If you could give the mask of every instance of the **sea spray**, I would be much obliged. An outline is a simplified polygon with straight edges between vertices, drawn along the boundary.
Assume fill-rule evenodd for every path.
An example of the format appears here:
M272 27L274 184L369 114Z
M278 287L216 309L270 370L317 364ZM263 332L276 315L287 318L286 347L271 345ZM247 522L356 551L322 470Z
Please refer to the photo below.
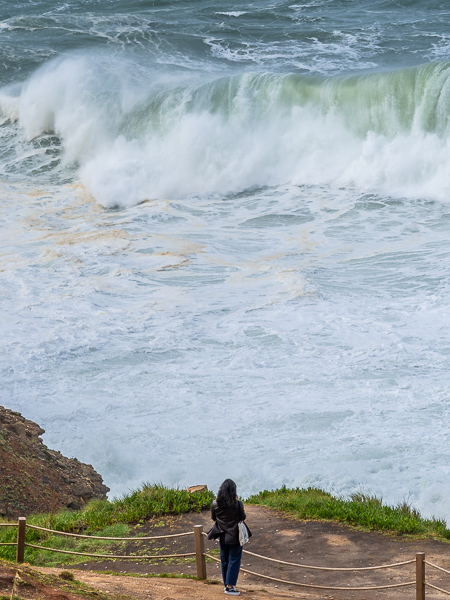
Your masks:
M261 2L243 7L224 0L220 8L209 0L116 2L71 0L56 5L48 0L17 0L0 14L0 201L1 205L0 346L1 403L42 423L48 445L95 466L116 495L151 480L182 487L199 480L214 489L232 475L243 494L283 486L317 486L347 496L355 491L375 495L394 505L405 500L427 514L448 518L449 326L448 96L449 18L440 0L410 3L407 10L392 0L345 2Z
M102 206L129 206L147 199L184 197L189 194L235 193L251 187L285 183L343 186L356 186L363 191L388 193L395 196L422 197L445 199L450 191L449 137L448 120L450 100L449 63L435 63L388 73L332 78L262 73L250 73L203 81L197 77L191 82L165 77L158 83L158 74L148 69L128 76L131 64L123 63L113 69L110 60L89 56L71 56L58 59L43 67L24 84L19 94L4 89L0 97L0 108L4 117L18 121L28 141L52 131L62 140L65 163L78 163L82 181Z

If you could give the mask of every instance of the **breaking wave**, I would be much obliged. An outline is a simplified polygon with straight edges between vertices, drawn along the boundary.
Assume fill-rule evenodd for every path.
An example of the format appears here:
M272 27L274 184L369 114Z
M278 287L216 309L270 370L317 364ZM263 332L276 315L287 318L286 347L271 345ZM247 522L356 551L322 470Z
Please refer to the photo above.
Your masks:
M292 74L250 73L221 77L209 75L169 76L126 60L81 54L63 56L42 66L24 83L0 89L0 110L5 124L16 124L14 143L30 142L50 133L60 139L63 164L79 166L79 177L100 204L107 207L132 205L151 198L172 198L195 194L227 194L258 186L283 184L349 186L396 196L446 199L450 193L449 115L450 102L449 62L433 63L395 71L327 78Z

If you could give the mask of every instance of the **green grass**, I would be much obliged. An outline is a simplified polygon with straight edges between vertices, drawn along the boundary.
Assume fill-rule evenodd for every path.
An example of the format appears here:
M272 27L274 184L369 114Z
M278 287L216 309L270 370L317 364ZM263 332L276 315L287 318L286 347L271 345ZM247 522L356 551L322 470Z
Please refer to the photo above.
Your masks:
M262 505L284 511L300 519L326 520L337 521L371 530L386 531L402 534L419 535L450 540L450 531L443 520L422 518L418 512L404 503L395 507L385 505L380 499L362 494L354 494L348 499L337 498L322 490L313 488L301 489L289 489L283 488L271 491L264 491L247 499L247 503L251 504Z
M352 495L349 499L337 498L326 492L316 488L300 489L283 488L271 491L264 491L247 499L246 503L266 506L286 512L299 519L311 519L337 521L369 530L387 531L395 533L450 540L450 531L443 520L422 518L418 512L404 503L395 507L384 505L380 499L362 494ZM27 516L27 524L73 533L80 533L108 537L139 537L131 528L152 518L199 511L209 508L214 495L208 491L191 494L184 490L170 489L160 485L144 485L141 489L111 501L93 501L80 511L63 511L53 514ZM80 552L107 554L123 554L122 548L127 542L69 538L27 528L26 542L33 544ZM49 551L26 548L25 560L36 565L56 566L88 562L89 558L53 553ZM156 540L147 542L143 550L136 541L136 549L128 547L131 554L167 554L163 541ZM0 542L15 542L17 533L15 528L0 528ZM0 557L15 561L15 547L0 547ZM177 559L166 559L168 564ZM163 520L156 525L163 525Z
M27 517L27 524L70 533L78 533L109 537L138 537L130 532L130 525L138 525L154 517L194 512L199 512L205 508L209 508L214 497L213 493L207 491L191 494L185 490L167 488L161 485L146 485L130 494L110 501L93 501L80 511L71 511L65 510L52 514L34 515ZM121 542L112 542L100 540L78 540L31 529L27 527L26 534L26 543L80 552L111 554L122 554L120 547ZM30 548L26 548L25 560L37 565L54 566L64 564L74 564L78 562L87 562L87 558L61 554ZM16 528L0 528L0 542L15 542L17 534ZM10 560L15 560L15 547L0 547L0 557ZM147 547L146 554L157 553L157 548L150 552L151 542Z

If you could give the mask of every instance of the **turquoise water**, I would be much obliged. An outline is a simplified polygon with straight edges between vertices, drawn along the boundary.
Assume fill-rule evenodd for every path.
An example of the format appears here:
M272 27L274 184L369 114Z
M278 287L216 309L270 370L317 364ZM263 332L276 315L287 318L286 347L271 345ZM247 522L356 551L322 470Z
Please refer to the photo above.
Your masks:
M316 485L344 495L357 491L374 494L391 503L411 502L425 514L448 518L449 307L450 228L449 77L450 39L449 10L444 2L354 2L330 0L250 3L70 1L58 5L39 1L12 3L0 8L0 204L1 403L42 424L46 444L96 466L115 496L148 481L184 486L204 482L214 490L225 477L233 477L244 495L267 487Z

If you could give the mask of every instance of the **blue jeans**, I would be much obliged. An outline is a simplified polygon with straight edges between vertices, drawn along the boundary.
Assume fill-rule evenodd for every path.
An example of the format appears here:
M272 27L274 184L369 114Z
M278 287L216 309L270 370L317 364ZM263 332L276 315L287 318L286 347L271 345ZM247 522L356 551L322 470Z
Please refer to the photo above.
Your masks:
M242 546L239 544L225 544L220 538L219 542L220 548L220 554L222 574L223 582L225 586L230 585L235 586L237 582L241 563L242 551Z

